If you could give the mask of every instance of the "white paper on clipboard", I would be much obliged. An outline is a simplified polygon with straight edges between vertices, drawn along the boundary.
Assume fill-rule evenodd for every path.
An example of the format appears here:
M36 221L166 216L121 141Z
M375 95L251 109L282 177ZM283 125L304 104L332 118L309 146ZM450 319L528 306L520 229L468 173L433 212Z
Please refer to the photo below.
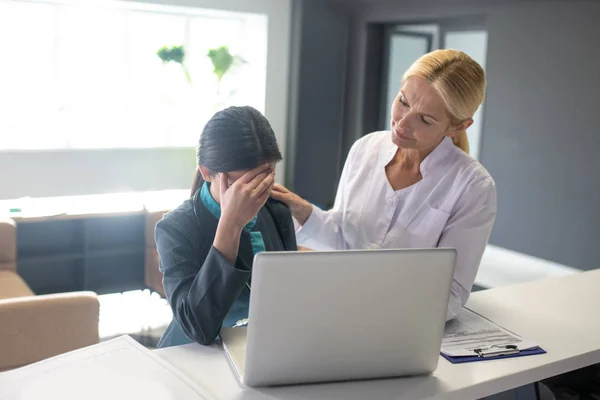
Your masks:
M443 338L441 352L447 355L457 357L474 355L474 349L484 349L494 346L516 345L519 350L524 350L538 347L538 344L532 341L524 339L517 335L497 325L489 320L464 307L458 317L453 320L449 321L446 325Z
M117 338L55 357L24 367L0 374L0 400L32 400L36 399L87 400L130 400L134 399L155 400L187 399L194 400L215 400L214 396L205 388L192 381L159 356L139 344L128 336L122 336Z

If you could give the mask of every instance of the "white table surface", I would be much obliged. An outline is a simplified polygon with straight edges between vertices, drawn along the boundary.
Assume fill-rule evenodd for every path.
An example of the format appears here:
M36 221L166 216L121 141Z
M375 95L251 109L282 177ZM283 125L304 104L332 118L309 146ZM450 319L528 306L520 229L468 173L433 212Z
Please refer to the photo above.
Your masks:
M600 362L600 269L568 276L473 293L468 303L468 307L522 336L538 342L548 354L454 365L441 358L437 369L431 376L326 384L253 389L242 386L236 378L222 349L217 345L205 347L196 344L157 350L159 354L195 381L211 390L217 399L336 399L411 399L474 399L505 391L530 383Z

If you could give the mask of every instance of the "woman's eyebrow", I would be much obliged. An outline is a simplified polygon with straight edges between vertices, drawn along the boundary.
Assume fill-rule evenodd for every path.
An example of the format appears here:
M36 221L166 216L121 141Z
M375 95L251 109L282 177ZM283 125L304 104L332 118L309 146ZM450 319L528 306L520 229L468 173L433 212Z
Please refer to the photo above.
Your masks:
M425 113L421 112L421 114L436 121L440 121L437 118L432 115L428 113ZM405 93L401 90L400 91L400 92L404 98L407 102L409 105L410 103L410 102L407 97Z

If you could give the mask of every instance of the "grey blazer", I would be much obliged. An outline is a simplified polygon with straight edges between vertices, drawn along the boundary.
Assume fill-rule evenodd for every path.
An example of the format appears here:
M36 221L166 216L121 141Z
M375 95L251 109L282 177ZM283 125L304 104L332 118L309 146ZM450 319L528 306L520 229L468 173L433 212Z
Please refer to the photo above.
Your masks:
M218 219L209 212L196 194L176 209L166 214L156 227L156 238L160 269L163 274L163 285L174 316L173 320L159 342L158 347L165 347L193 342L208 345L216 339L225 320L237 299L249 295L246 285L250 278L253 260L253 255L249 233L242 232L237 260L233 265L212 245L216 232ZM295 232L290 211L284 204L270 199L259 212L256 228L263 234L266 251L297 250Z

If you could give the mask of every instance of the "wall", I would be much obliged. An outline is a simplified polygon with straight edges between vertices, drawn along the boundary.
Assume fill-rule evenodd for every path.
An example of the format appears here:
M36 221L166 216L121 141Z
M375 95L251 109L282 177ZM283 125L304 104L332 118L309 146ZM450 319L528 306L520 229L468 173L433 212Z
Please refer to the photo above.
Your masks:
M343 115L343 99L345 87L349 24L350 20L343 5L327 0L300 0L295 2L294 22L297 29L298 40L294 45L296 52L292 57L292 73L294 77L290 116L290 134L287 183L289 187L311 202L325 206L329 206L335 196L338 174L340 168Z
M600 35L600 4L590 1L465 1L424 1L382 2L359 5L355 11L352 26L351 54L346 102L343 151L347 151L354 140L363 134L361 116L367 22L396 22L425 21L440 18L486 14L489 40L487 59L488 85L482 137L481 160L497 181L499 208L498 216L491 240L493 244L582 269L596 268L600 252L596 244L597 228L600 224L600 178L596 176L600 168L600 158L595 154L600 147L600 136L597 123L600 61L597 39Z
M600 88L598 42L600 35L600 3L570 1L541 7L529 5L507 7L490 19L488 50L489 94L486 106L483 136L482 159L496 180L498 186L499 216L492 238L494 244L582 269L598 268L599 248L596 241L600 224L600 158L596 155L600 146L600 135L597 118Z
M186 188L190 187L195 165L195 148L184 149L145 149L57 151L45 152L22 152L0 153L0 200L28 196L36 197L117 192L127 190L146 190ZM290 40L290 28L292 0L145 0L149 3L263 13L267 14L269 19L268 36L266 114L276 134L280 148L285 150L287 126ZM277 170L278 180L282 182L285 172L284 163L280 163Z

